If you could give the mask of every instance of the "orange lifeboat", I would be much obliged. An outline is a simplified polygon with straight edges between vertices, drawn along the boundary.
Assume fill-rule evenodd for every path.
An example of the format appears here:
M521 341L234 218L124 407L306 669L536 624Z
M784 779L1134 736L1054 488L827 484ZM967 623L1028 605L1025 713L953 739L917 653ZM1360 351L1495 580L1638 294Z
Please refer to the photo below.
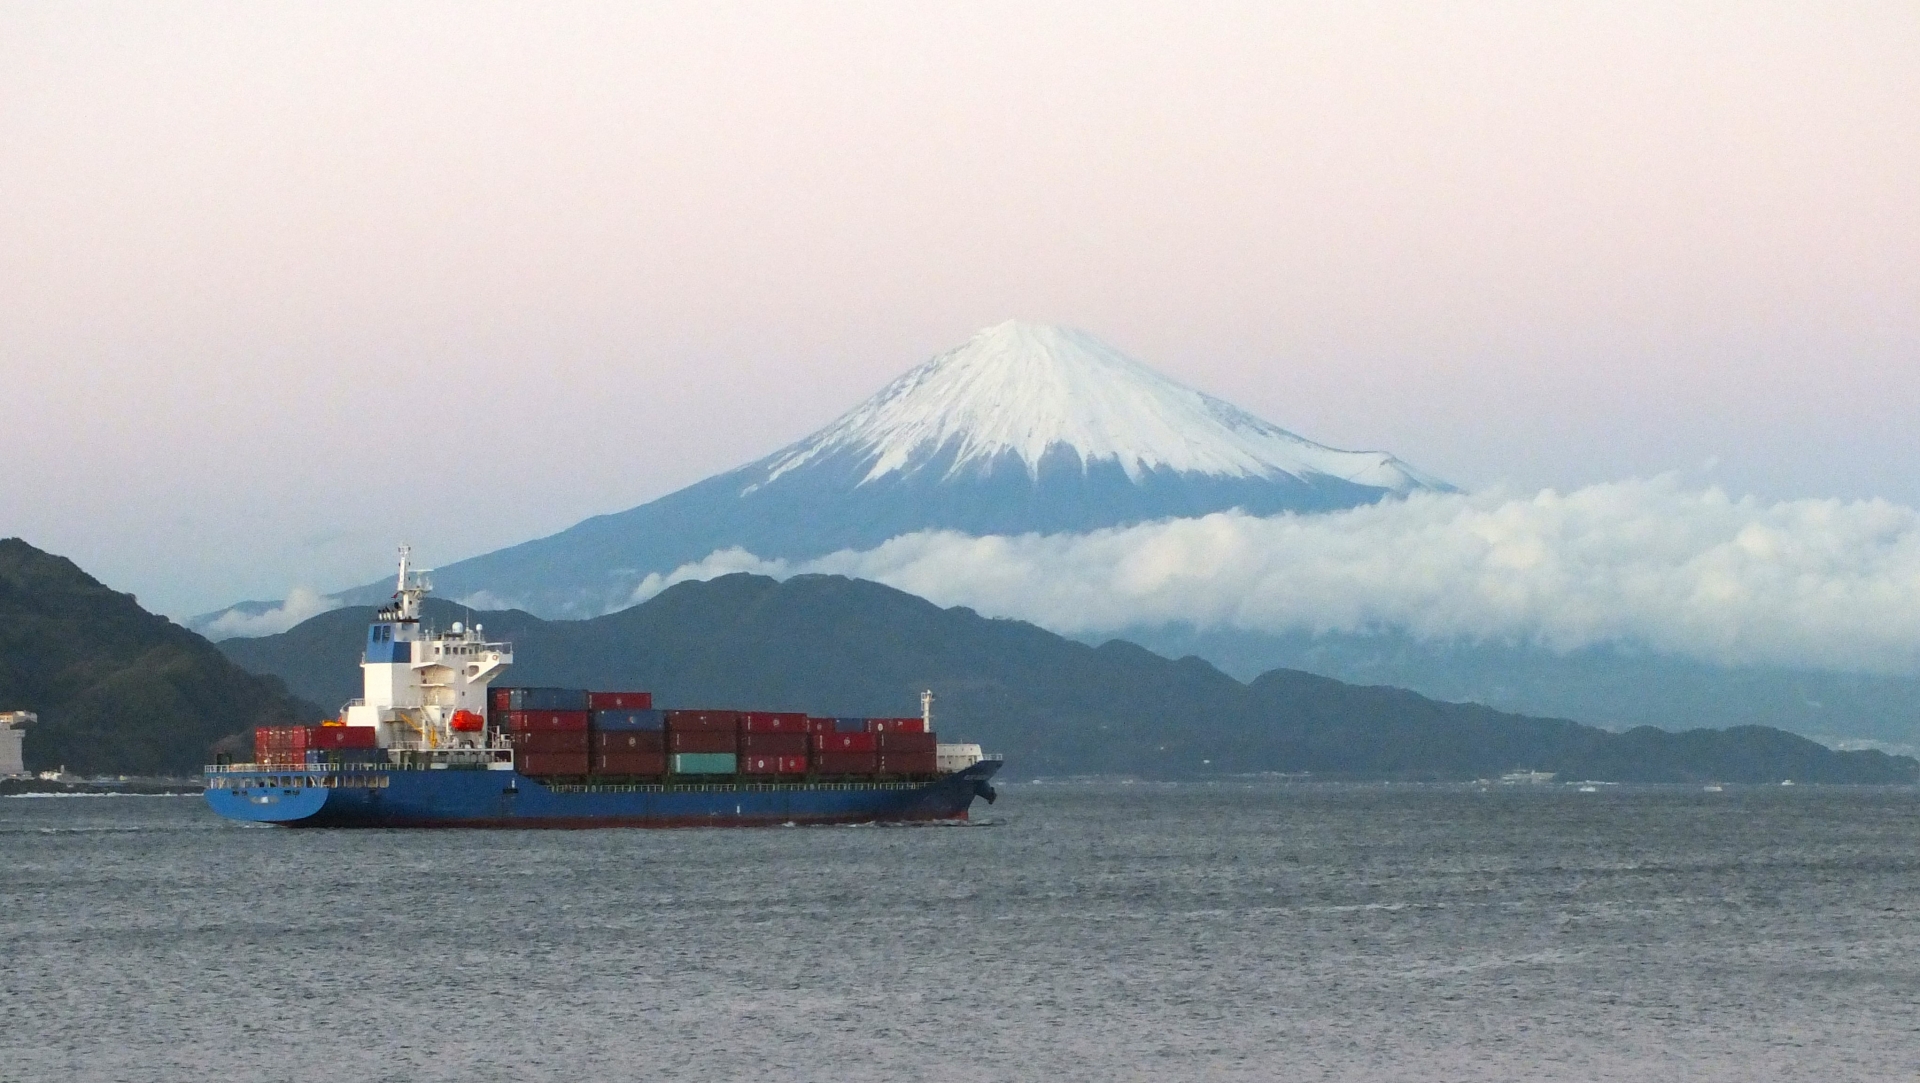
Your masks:
M484 718L477 713L462 709L455 712L450 721L449 726L451 730L458 732L478 732L484 729Z

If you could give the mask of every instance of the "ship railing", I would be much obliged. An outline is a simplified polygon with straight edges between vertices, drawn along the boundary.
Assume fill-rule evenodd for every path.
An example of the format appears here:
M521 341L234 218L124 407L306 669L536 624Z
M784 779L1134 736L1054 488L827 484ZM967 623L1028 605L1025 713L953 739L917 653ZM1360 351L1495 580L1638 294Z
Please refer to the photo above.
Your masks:
M205 765L202 772L208 774L272 772L277 773L307 773L312 769L318 767L325 769L326 765L304 764L270 764L246 762Z
M280 764L270 764L245 762L203 765L202 774L253 773L300 774L392 770L397 766L389 762L359 762Z

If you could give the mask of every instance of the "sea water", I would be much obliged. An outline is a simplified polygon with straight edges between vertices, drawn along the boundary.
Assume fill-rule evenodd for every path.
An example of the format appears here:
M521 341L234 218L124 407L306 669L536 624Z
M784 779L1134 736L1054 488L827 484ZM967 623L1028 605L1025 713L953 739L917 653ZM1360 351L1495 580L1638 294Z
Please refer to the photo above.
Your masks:
M1163 785L1009 784L978 827L536 832L297 831L227 824L190 797L0 801L0 1077L9 1080L1788 1080L1920 1079L1920 792L1807 787L1750 789L1332 786L1263 782Z

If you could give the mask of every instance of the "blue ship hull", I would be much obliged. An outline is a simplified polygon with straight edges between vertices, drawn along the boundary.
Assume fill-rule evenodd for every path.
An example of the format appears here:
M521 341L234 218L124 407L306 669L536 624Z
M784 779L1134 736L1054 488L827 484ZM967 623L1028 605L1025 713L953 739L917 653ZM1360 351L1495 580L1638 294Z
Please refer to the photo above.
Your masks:
M230 819L294 827L375 828L462 827L489 828L718 827L965 820L974 798L995 799L989 780L1001 763L986 761L932 781L825 781L757 782L705 781L541 780L514 771L341 766L259 767L208 771L205 800L214 811Z

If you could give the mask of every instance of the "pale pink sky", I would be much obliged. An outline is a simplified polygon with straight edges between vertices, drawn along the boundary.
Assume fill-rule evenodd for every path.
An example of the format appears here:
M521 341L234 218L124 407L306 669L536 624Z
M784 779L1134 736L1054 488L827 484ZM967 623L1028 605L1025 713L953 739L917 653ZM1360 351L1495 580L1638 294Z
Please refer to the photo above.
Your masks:
M815 428L910 365L1007 316L1079 325L1182 380L1324 443L1384 449L1463 485L1566 486L1672 470L1760 495L1920 498L1920 8L1910 3L1086 4L0 4L0 534L20 534L176 615L303 585L334 589L379 575L402 535L439 563L550 532L757 457Z

